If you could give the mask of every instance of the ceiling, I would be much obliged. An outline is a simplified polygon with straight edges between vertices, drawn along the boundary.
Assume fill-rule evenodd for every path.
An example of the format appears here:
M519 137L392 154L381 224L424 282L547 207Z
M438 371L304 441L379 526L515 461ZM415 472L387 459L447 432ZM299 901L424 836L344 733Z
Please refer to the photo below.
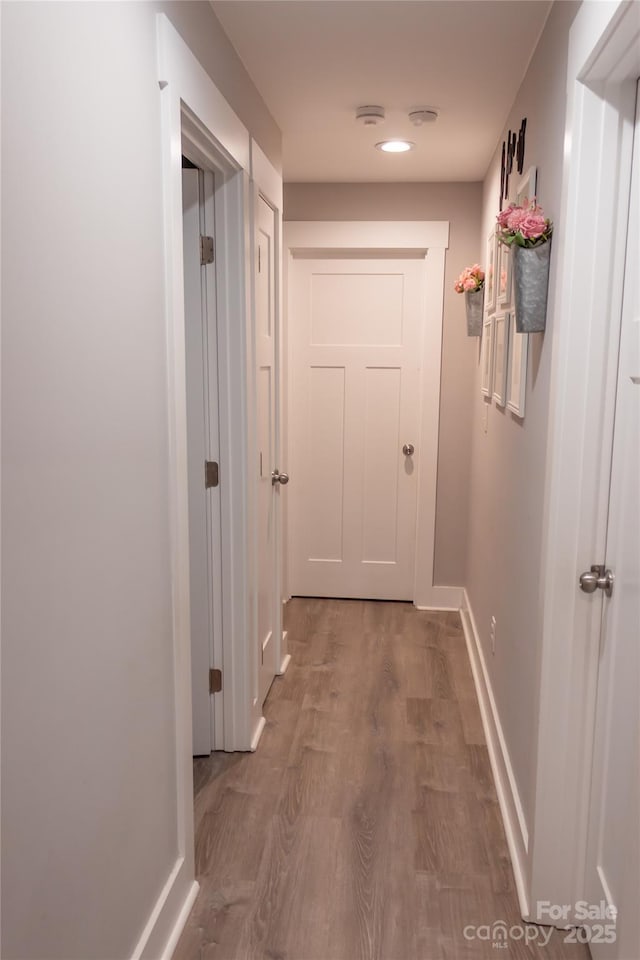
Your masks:
M475 181L483 178L548 13L550 0L327 0L214 0L212 7L283 134L284 177L287 182ZM355 109L362 104L380 104L387 110L383 125L364 127L355 121ZM400 136L415 141L415 150L402 155L388 155L374 149L376 141ZM408 110L420 106L436 107L440 115L437 123L414 127L408 119Z

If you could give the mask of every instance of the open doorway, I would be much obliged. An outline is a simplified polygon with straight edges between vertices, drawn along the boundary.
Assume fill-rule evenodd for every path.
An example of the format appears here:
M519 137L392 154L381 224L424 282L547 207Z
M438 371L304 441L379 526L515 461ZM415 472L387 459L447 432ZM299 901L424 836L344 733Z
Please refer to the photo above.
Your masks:
M202 170L183 154L182 164L183 253L185 314L185 360L187 427L191 658L193 756L207 756L224 744L224 722L222 678L222 606L221 527L219 475L220 459L215 241L215 177L212 171Z

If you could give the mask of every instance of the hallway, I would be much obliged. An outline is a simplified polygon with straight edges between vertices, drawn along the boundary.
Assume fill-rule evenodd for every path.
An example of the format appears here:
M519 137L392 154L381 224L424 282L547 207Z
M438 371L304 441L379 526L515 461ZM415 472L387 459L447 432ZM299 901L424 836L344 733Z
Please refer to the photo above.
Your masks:
M510 940L507 949L496 950L490 941L464 938L465 927L504 921L509 926L521 924L513 878L460 621L457 613L426 613L400 603L295 599L286 608L292 664L284 677L275 681L265 704L266 728L256 754L216 754L195 763L196 873L202 889L174 956L176 960L240 960L263 957L285 960L458 960L499 957L588 958L587 948L563 943L565 935L555 931L547 947Z

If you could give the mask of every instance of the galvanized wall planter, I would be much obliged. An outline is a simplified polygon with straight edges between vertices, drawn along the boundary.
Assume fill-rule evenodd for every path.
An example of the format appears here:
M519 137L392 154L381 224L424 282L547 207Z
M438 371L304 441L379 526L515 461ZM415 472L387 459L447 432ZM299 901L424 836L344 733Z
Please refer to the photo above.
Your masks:
M513 278L515 297L516 328L518 333L528 333L545 331L551 242L550 240L538 246L527 248L512 244Z
M480 336L482 331L484 294L484 288L474 291L464 291L467 323L467 335L474 337Z

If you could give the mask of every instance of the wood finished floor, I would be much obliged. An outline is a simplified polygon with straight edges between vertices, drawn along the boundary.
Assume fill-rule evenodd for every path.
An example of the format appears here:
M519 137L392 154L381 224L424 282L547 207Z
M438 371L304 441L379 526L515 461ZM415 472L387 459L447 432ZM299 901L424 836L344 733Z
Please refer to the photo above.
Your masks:
M418 612L410 604L296 599L287 606L287 623L292 662L286 675L274 682L265 705L266 728L256 754L216 754L195 764L196 871L202 888L173 960L460 960L501 957L588 960L587 948L565 944L557 931L547 947L512 940L504 950L463 936L464 927L504 920L509 926L521 923L512 872L461 626L458 614Z

